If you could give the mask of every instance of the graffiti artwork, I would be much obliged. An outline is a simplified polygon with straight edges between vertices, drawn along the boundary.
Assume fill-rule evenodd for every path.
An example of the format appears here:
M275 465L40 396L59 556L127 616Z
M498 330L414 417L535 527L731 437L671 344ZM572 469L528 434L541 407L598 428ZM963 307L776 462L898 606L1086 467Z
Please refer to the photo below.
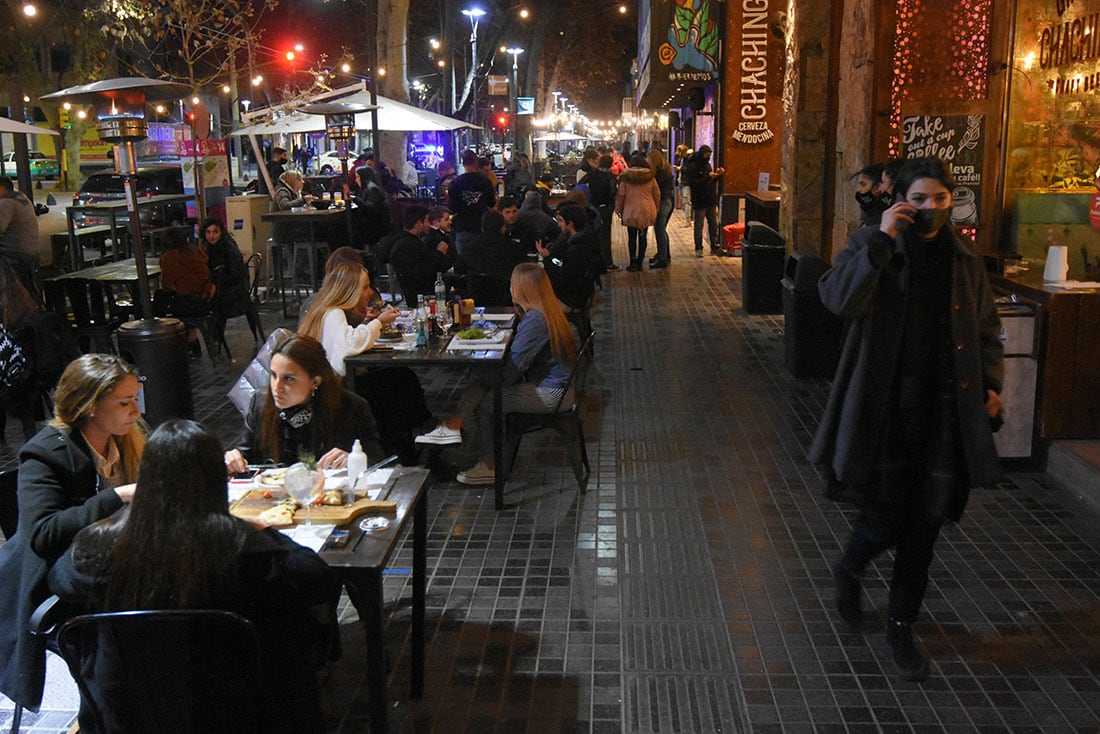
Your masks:
M673 0L673 11L666 41L658 49L657 55L661 64L674 70L667 73L670 81L709 81L718 78L720 39L720 13L712 0Z

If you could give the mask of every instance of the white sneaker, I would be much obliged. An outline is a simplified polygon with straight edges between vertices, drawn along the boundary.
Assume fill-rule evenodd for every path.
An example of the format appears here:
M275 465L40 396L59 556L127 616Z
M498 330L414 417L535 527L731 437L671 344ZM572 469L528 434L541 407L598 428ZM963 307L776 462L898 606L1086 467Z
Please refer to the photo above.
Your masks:
M422 444L445 445L459 444L462 442L461 431L451 429L442 424L440 424L433 430L415 437L415 444Z
M456 478L458 482L468 485L487 485L495 483L495 474L494 470L487 468L484 463L480 461L471 468L457 474Z

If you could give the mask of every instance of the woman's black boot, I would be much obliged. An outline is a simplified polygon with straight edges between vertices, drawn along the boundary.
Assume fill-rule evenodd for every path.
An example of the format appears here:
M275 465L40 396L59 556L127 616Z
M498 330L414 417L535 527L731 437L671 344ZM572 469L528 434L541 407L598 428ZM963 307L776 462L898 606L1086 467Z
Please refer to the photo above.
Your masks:
M631 259L630 263L626 269L627 271L634 272L638 272L642 270L642 262L640 258Z
M911 623L890 619L887 624L886 636L888 645L890 649L896 673L902 680L919 682L926 680L929 674L929 665L927 660L917 647L913 638L912 627Z

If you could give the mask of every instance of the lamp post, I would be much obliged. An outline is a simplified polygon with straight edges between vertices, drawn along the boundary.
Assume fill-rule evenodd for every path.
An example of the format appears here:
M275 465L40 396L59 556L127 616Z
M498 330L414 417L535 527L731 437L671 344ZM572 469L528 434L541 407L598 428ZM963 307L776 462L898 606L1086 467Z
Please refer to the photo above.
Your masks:
M186 85L166 81L135 77L105 80L63 89L40 98L92 105L100 138L115 145L116 164L123 177L128 215L128 223L137 272L137 299L142 319L123 324L118 331L119 348L141 372L142 398L147 421L154 424L169 418L194 416L186 351L186 329L179 319L153 317L136 185L137 160L134 143L147 137L145 102L175 100L191 91Z
M480 8L474 7L461 10L461 13L467 17L471 25L471 34L470 38L471 52L470 68L467 72L469 78L472 79L476 76L477 60L477 32L480 18L486 14L486 11ZM456 91L454 82L453 67L452 69L452 101L451 108L453 113L457 105Z
M513 75L513 112L514 118L513 133L513 142L512 161L515 161L519 151L519 119L518 100L520 93L518 82L518 56L524 53L524 49L520 47L508 47L505 52L513 56L513 63L512 67Z

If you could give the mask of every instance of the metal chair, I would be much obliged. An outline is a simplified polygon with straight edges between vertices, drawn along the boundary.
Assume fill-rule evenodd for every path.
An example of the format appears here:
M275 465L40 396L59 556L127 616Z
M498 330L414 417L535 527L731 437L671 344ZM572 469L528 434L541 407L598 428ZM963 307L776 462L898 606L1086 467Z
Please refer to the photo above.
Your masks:
M506 418L506 463L504 474L505 480L514 466L522 437L528 433L545 429L553 429L561 436L575 474L581 494L586 494L590 470L579 407L576 398L569 407L562 404L572 388L575 396L581 392L576 380L587 368L587 358L594 335L589 333L578 350L577 357L556 410L551 413L507 413Z
M17 498L18 468L0 471L0 532L4 534L5 541L10 540L15 535L18 525L18 505Z
M86 615L73 618L59 628L58 647L78 685L81 696L80 723L98 731L159 732L269 732L272 718L280 713L264 705L264 681L261 673L259 641L253 624L232 612L213 610L151 610Z
M83 353L96 352L116 353L112 335L117 327L134 316L131 312L118 304L110 287L96 280L71 278L44 282L44 295L48 308L63 317L75 333L78 346Z

